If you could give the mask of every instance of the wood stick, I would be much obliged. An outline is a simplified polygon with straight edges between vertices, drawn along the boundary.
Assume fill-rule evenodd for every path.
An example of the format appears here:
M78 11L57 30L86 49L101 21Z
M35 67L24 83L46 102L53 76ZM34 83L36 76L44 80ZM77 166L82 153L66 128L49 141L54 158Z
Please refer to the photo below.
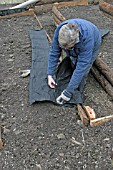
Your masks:
M44 28L43 27L36 14L34 12L34 15L36 19L39 24L40 28ZM46 34L47 37L49 42L51 43L52 42L50 37L45 30Z
M94 63L95 66L98 67L98 68L105 77L111 84L113 87L113 72L104 62L104 60L103 62L101 58L97 58L95 62Z
M34 15L41 29L43 28L41 23L38 18L36 14L34 12Z
M111 116L108 116L100 118L95 119L90 121L90 126L92 127L102 125L102 124L107 122L111 120L112 118L113 120L113 115L109 115Z
M13 17L17 17L30 15L34 15L34 11L35 10L31 9L30 10L18 13L10 14L11 15L0 16L0 19L5 19Z
M101 85L104 89L112 98L113 100L113 87L106 79L97 68L93 65L92 69L91 67L91 72L93 75Z
M82 122L86 125L90 124L89 123L89 119L86 114L84 110L80 104L77 104L78 114L80 117Z
M0 126L0 150L3 149L3 144L1 134L1 124Z

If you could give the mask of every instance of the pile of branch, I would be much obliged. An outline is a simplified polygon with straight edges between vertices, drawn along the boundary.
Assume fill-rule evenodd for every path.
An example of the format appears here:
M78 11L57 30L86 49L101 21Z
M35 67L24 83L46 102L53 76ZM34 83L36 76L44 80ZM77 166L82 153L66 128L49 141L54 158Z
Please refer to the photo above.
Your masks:
M96 118L96 114L94 110L90 107L89 106L85 106L78 104L77 103L78 115L79 115L82 122L86 125L90 124L91 127L93 127L101 125L104 123L105 123L111 120L112 118L113 120L113 115L111 115L99 118Z
M94 76L98 81L104 89L111 97L113 100L113 71L104 63L100 57L98 57L94 63L93 67L92 67L91 71ZM56 7L55 5L52 9L53 16L56 27L57 26L62 22L66 20L64 16L60 13Z

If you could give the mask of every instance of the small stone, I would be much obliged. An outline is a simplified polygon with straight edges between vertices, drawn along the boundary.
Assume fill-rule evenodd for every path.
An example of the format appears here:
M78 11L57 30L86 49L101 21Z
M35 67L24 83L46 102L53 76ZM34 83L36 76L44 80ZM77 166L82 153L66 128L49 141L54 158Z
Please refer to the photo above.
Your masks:
M77 160L79 157L79 153L77 153L76 156Z
M111 146L111 144L107 144L106 147L106 148L110 148Z
M10 58L13 58L13 54L10 54Z
M65 139L65 135L61 133L62 134L58 134L57 137L59 139Z
M16 130L18 131L15 131L16 136L17 135L21 133L23 131L19 130Z
M34 170L42 170L42 168L40 164L36 164L36 167L35 165Z
M64 153L59 153L59 156L64 157Z
M10 62L11 62L14 60L12 59L7 60Z
M4 119L6 115L7 114L0 113L1 120L5 120Z
M84 126L83 122L81 120L77 120L77 124L81 126Z
M9 67L9 71L12 71L13 70L12 66L10 69Z
M109 141L111 139L109 138L105 138L104 141Z
M67 165L66 167L65 165L64 170L70 170L70 169Z
M10 130L4 127L3 129L3 133L6 134L10 132Z
M6 87L2 87L1 90L2 91L6 91L8 89Z

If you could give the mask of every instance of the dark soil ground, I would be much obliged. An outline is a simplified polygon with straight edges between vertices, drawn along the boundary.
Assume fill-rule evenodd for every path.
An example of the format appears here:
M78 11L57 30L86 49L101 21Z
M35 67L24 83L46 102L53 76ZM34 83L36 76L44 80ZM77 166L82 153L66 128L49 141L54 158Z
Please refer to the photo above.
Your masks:
M1 98L0 105L0 110L1 122L3 127L2 136L4 147L0 154L0 170L58 170L112 170L113 168L111 164L111 150L113 138L113 120L100 126L93 128L83 125L78 117L76 108L59 107L51 103L40 103L29 105L28 99L29 77L25 78L20 77L19 71L22 70L31 65L31 59L32 53L29 35L29 30L38 28L37 22L35 18L31 16L27 16L23 17L15 17L8 19L0 20L0 61L0 94ZM112 44L113 40L113 20L104 16L102 16L97 6L91 6L85 7L71 7L60 9L61 13L67 18L75 17L79 17L87 19L95 23L100 28L110 28L110 33L104 38L102 46L100 50L104 54L103 60L108 64L111 69L113 69L113 48ZM85 91L86 99L85 104L91 106L97 114L97 117L107 116L108 115L113 114L113 103L108 95L98 83L90 73ZM52 39L55 28L51 13L52 12L38 16L43 26ZM80 142L76 144L74 141Z

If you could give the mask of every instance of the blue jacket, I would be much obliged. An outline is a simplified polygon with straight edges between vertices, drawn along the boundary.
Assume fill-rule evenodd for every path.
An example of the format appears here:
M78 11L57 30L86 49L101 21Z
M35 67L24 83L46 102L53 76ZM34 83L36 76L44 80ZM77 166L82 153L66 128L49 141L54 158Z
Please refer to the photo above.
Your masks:
M72 94L77 87L78 89L78 87L88 68L92 60L93 54L93 49L95 48L96 44L101 44L101 36L99 31L97 27L92 23L83 19L70 19L63 22L56 28L53 39L50 49L48 63L48 70L47 74L49 75L53 75L55 74L59 59L62 49L58 41L58 39L59 31L63 24L70 23L77 24L79 27L80 34L79 35L79 43L75 44L74 49L72 50L68 50L64 49L64 51L67 53L65 54L71 58L77 57L77 64L70 81L66 89L66 90Z

